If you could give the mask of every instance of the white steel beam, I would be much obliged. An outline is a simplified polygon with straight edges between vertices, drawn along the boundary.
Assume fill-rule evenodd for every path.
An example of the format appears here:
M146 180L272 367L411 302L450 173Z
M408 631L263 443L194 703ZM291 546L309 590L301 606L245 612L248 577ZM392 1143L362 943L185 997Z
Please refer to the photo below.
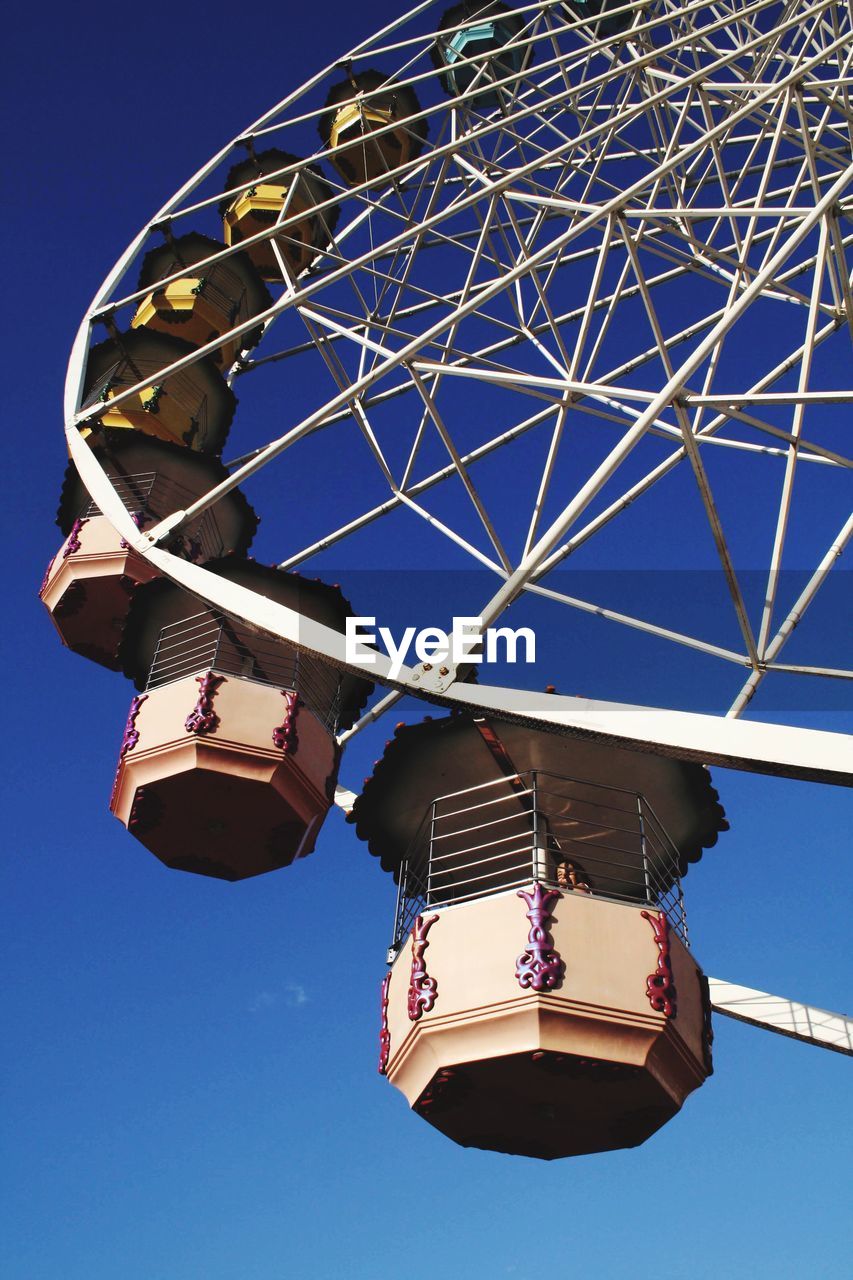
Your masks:
M281 638L340 667L382 682L400 691L423 695L443 705L498 715L536 727L677 758L774 775L853 785L853 736L683 712L457 682L439 694L426 687L423 672L404 667L396 678L389 677L390 660L378 653L373 664L348 660L344 636L237 584L218 577L151 544L137 528L91 451L76 432L71 432L68 442L84 483L121 536L161 572L203 600L274 637Z
M853 1057L853 1018L743 986L717 979L708 978L713 1011L768 1031Z

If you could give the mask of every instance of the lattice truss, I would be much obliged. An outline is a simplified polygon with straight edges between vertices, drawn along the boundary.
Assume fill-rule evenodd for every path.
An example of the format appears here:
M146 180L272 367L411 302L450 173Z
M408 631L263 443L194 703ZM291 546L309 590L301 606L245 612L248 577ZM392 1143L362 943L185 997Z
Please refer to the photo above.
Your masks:
M283 279L265 319L264 341L235 364L229 376L249 409L238 409L232 480L293 510L294 489L306 495L298 516L280 527L282 564L294 568L370 534L370 563L400 564L399 546L421 546L416 563L486 567L494 585L470 606L490 622L527 592L568 607L554 623L570 630L572 611L585 611L734 664L732 714L739 714L770 670L851 678L815 632L811 663L785 663L781 652L853 533L849 504L853 232L851 9L836 0L624 4L627 29L605 36L578 6L548 2L519 6L518 65L480 63L465 95L450 97L430 55L444 5L422 4L298 90L207 165L147 227L95 303L91 324L121 327L142 293L132 291L135 257L168 234L214 227L226 172L252 148L281 147L321 166L341 212L328 244L297 278L276 246ZM426 143L382 183L347 186L316 143L326 91L351 68L374 67L415 90L420 108L405 126ZM571 592L557 569L627 564L646 538L652 564L696 562L715 570L722 593L696 632L619 609L618 602ZM298 220L286 200L277 224L257 237L285 236ZM763 569L758 596L743 587L741 567ZM782 584L789 564L801 572L792 596ZM352 480L329 490L329 470ZM300 448L321 440L301 469Z

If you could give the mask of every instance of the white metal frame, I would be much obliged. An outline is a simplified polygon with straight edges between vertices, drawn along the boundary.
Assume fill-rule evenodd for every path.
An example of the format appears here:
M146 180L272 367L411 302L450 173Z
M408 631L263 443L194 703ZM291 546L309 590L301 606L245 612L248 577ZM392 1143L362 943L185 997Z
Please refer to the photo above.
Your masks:
M709 982L712 1007L716 1012L757 1027L853 1057L853 1019L837 1014L750 988L711 978Z
M517 5L525 24L517 42L535 55L524 69L496 80L497 105L443 95L428 55L443 5L423 2L351 51L348 61L380 64L419 92L433 140L382 189L334 187L344 213L332 243L307 272L294 279L276 245L285 284L267 312L232 329L234 336L264 324L265 344L231 371L231 380L295 362L306 349L320 352L332 379L323 404L233 464L228 480L144 534L137 530L78 429L95 415L81 406L87 354L95 325L125 315L142 294L124 282L140 252L167 226L187 230L223 196L215 181L246 147L276 145L318 119L328 78L340 78L340 62L324 69L222 149L151 219L108 275L79 330L69 363L65 405L68 448L92 497L131 546L166 575L221 610L349 668L341 636L166 552L166 537L313 433L346 420L375 462L388 495L304 547L283 549L282 565L292 567L396 510L494 574L495 590L469 610L489 627L526 592L743 667L743 682L725 717L463 684L453 666L405 668L392 680L385 659L360 669L391 688L349 734L360 731L407 692L565 732L737 768L851 784L853 744L847 735L740 720L757 689L775 672L850 681L853 669L780 662L782 651L853 536L853 514L824 548L795 604L780 617L775 588L789 546L792 510L802 469L851 470L853 455L821 437L817 407L853 405L853 161L853 39L849 6L839 0L634 0L621 6L631 26L619 39L599 38L559 0ZM724 576L742 644L728 647L553 588L547 575L679 468L691 472ZM705 459L746 453L784 468L761 617L751 618ZM523 549L514 553L477 486L477 463L532 429L551 432ZM728 380L727 353L759 304L796 318L797 337L739 386ZM457 385L534 401L515 423L468 449L457 442L451 403ZM596 424L608 446L600 461L545 520L573 421ZM382 450L373 419L380 405L407 397L414 426L407 464L398 475ZM590 510L630 457L653 441L665 453L593 515ZM815 354L829 342L847 358L843 388L814 384ZM458 520L432 515L423 495L450 480L459 480L464 497ZM702 314L673 329L668 301L675 286L709 299ZM448 464L415 481L416 462L426 433L438 433ZM634 348L613 360L609 340L626 313L644 318ZM430 283L430 254L454 259L458 285L449 295ZM560 285L563 278L584 279L586 294L567 309ZM192 364L217 346L215 341L162 369L160 378ZM293 219L286 201L278 221L255 240L286 233ZM114 396L114 406L131 398L143 384Z

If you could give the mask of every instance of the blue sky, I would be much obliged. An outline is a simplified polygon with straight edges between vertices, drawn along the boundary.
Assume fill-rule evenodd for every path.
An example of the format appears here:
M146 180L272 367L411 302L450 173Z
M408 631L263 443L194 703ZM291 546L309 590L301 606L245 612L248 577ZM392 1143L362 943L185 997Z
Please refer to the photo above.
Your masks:
M70 341L96 286L142 223L207 156L289 89L396 10L392 4L243 12L237 33L234 7L153 4L120 11L99 1L80 10L17 9L3 87L12 122L6 133L6 494L1 541L8 553L4 710L6 778L4 885L4 1215L0 1267L17 1280L277 1280L284 1277L470 1276L649 1277L671 1267L693 1277L839 1275L849 1249L849 1061L717 1017L714 1076L672 1123L639 1150L546 1164L456 1148L408 1111L404 1100L376 1074L379 986L393 909L393 888L335 812L313 857L284 873L234 886L166 871L112 820L106 806L130 688L121 680L62 650L35 595L45 564L58 545L53 519L62 476L61 389ZM850 793L717 770L714 777L733 827L686 882L693 946L708 973L833 1009L849 1009ZM552 633L532 682L614 697L632 696L613 657L607 677L592 638ZM364 777L388 732L384 727L348 752L343 780ZM819 715L826 728L853 729L849 698ZM816 722L794 699L764 713ZM651 656L645 669L650 701L665 694ZM272 555L279 532L270 512L260 545ZM826 628L839 627L844 594L826 607ZM727 691L711 685L703 695L722 710Z

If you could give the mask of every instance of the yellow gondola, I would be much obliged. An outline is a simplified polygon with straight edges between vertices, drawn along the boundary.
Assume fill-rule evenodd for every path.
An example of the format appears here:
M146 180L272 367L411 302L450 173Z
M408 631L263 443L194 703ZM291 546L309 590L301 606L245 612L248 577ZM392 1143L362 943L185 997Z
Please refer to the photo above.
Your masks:
M224 199L218 207L223 220L225 242L230 246L241 243L281 222L281 230L275 234L275 244L294 275L301 274L331 241L339 214L338 205L329 203L333 190L318 168L278 149L270 149L239 162L229 172L225 181L228 192L242 186L243 190ZM268 281L281 281L282 271L270 237L247 247L245 251L262 277ZM290 166L300 166L293 173L280 174Z
M349 185L355 187L367 182L374 187L385 185L392 181L395 170L420 155L428 131L426 120L418 117L420 106L415 91L408 86L398 85L378 71L367 70L351 75L331 89L326 102L327 109L318 125L323 144L332 151L328 159Z
M165 378L160 371L194 351L193 345L175 337L141 328L111 338L92 348L88 355L84 387L83 409L90 417L81 432L87 438L96 426L136 431L201 452L219 454L223 448L236 407L236 398L210 357L201 358ZM117 395L139 385L139 390L117 405L111 405Z
M192 232L153 248L144 258L137 287L150 290L140 303L132 321L132 329L143 328L177 336L196 347L208 344L269 308L273 300L247 254L240 253L200 268L196 265L226 248L224 244L200 233ZM225 342L210 356L218 367L228 369L241 351L253 347L260 340L261 330L259 326ZM176 274L178 278L161 287L160 282Z

